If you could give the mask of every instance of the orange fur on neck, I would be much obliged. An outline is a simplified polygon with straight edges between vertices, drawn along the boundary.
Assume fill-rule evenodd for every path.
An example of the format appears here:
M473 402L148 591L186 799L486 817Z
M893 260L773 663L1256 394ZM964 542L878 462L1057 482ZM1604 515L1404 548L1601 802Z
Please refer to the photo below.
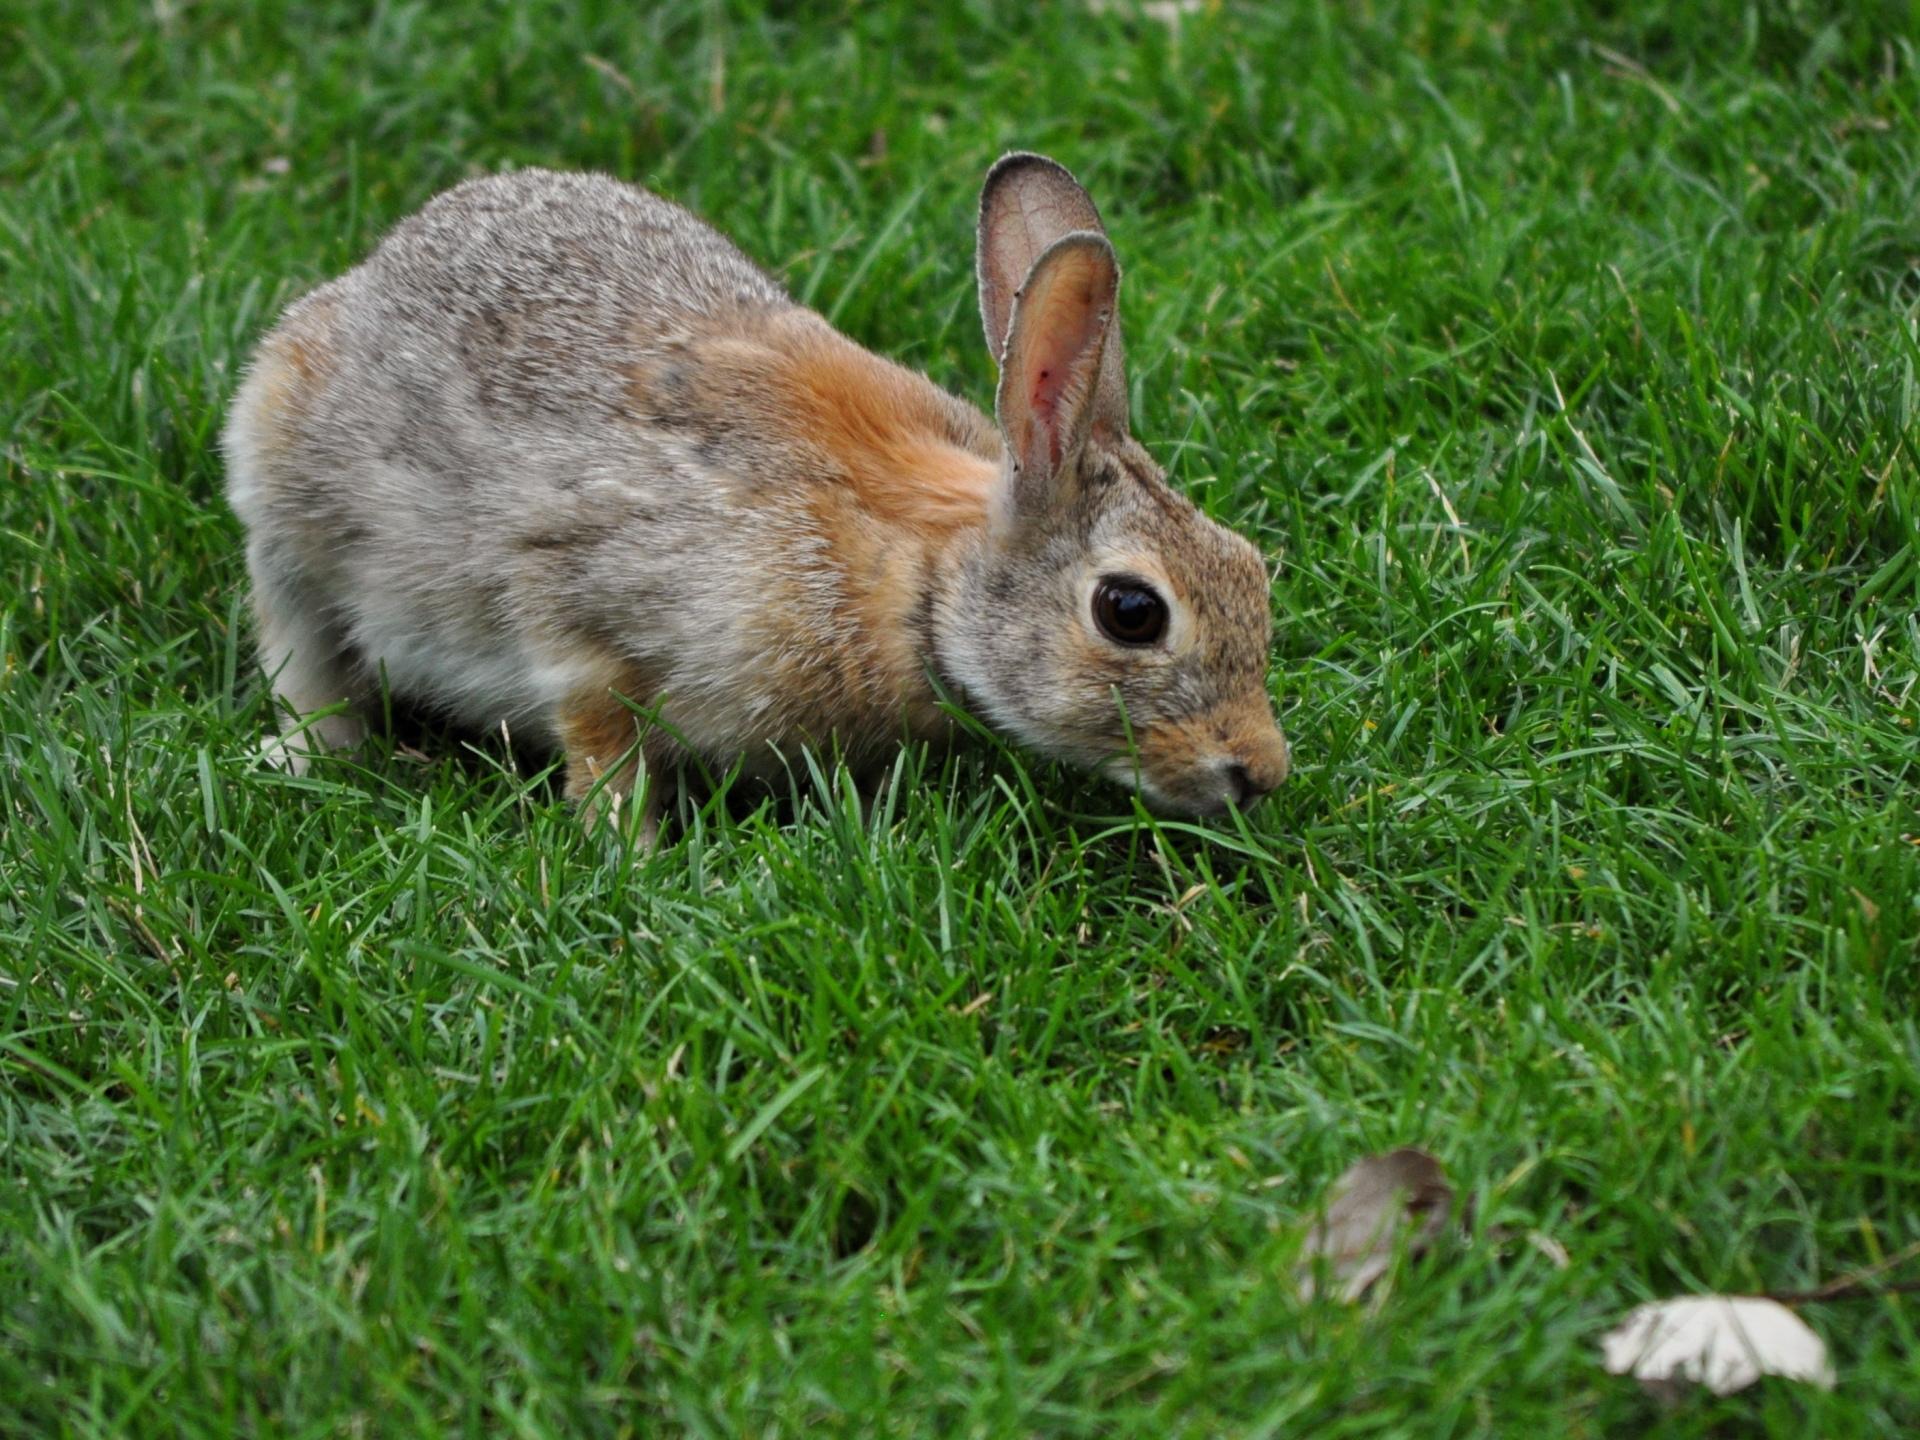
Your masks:
M908 728L922 734L943 732L947 724L924 680L930 656L918 653L915 620L947 547L985 528L1000 470L998 433L975 410L941 391L925 378L863 350L822 324L804 322L780 327L769 337L778 360L772 371L774 390L783 403L789 434L826 460L831 482L814 490L809 508L842 573L842 611L865 639L843 657L841 681L851 693L864 692L880 709L905 701Z
M916 623L943 564L972 537L984 533L1001 473L1001 440L987 417L922 376L860 348L808 310L746 313L718 334L677 338L632 372L629 382L636 413L667 429L694 436L721 473L714 478L757 499L792 507L808 534L778 584L797 585L796 604L826 606L837 629L832 645L792 645L791 608L771 607L754 623L764 626L768 685L810 717L804 729L818 741L830 732L856 749L899 738L903 713L909 733L938 734L948 723L928 684L923 625Z
M932 535L984 523L1000 467L997 457L980 449L994 433L982 424L976 434L956 434L956 403L924 378L868 352L822 325L777 326L768 337L776 362L767 379L781 394L791 432L829 461L865 511L879 521Z

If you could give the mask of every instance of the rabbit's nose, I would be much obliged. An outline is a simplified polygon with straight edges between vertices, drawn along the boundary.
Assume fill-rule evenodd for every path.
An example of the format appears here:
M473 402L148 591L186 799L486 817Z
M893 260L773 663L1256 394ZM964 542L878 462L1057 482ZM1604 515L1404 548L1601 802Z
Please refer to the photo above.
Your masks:
M1235 805L1243 807L1253 798L1266 792L1264 788L1257 788L1246 766L1233 761L1226 766L1225 774L1229 784L1231 799Z
M1248 753L1222 763L1221 772L1227 784L1229 797L1236 806L1245 808L1276 788L1285 780L1290 768L1290 756L1284 739L1276 729Z

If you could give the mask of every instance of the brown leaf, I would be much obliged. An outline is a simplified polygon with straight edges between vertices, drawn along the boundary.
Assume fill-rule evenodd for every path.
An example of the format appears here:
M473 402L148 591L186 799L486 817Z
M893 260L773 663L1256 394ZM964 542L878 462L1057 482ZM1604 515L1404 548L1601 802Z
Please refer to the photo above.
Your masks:
M1437 1160L1422 1149L1405 1147L1380 1155L1366 1157L1352 1165L1331 1187L1323 1214L1307 1237L1295 1278L1303 1300L1318 1294L1320 1267L1334 1296L1352 1303L1385 1273L1402 1238L1409 1255L1425 1251L1445 1226L1452 1211L1454 1192Z

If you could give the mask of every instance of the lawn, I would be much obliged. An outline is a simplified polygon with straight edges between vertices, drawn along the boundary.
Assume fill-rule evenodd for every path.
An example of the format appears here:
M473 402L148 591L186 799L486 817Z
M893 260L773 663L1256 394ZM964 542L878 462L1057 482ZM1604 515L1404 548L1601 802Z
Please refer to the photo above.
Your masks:
M0 11L0 1433L24 1435L1381 1436L1890 1435L1920 1431L1915 1299L1881 1296L1805 1307L1839 1371L1831 1394L1781 1382L1668 1410L1600 1368L1595 1339L1635 1302L1676 1292L1806 1290L1920 1243L1920 338L1920 26L1911 5L1784 5L1210 4L1174 23L1113 6L723 6L22 0ZM362 757L295 779L255 763L269 719L215 438L245 352L287 300L359 259L387 226L465 175L530 164L611 170L693 205L850 334L985 405L993 384L973 300L972 205L984 167L1016 145L1058 155L1101 200L1121 258L1137 432L1194 497L1274 557L1273 689L1297 759L1286 788L1231 824L1160 823L1114 792L993 745L907 755L871 798L824 759L796 765L787 795L682 813L651 855L579 827L550 773L492 742L402 723ZM1403 1143L1433 1150L1472 1206L1463 1234L1396 1268L1361 1305L1298 1298L1292 1270L1316 1203L1353 1159Z

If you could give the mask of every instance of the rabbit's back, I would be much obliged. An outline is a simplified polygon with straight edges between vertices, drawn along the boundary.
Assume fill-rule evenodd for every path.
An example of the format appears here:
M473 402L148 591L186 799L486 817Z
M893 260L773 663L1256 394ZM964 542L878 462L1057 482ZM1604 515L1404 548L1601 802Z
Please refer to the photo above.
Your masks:
M324 313L337 363L322 401L356 427L423 436L437 419L456 429L489 431L489 443L512 442L515 422L624 412L629 403L622 377L662 339L740 311L791 305L783 290L724 237L679 206L603 175L527 171L469 181L445 193L393 230L364 264L309 298L308 306Z
M605 176L529 171L469 181L442 195L391 231L365 263L296 303L263 344L236 404L230 497L245 520L261 505L288 499L350 540L376 520L472 516L499 500L525 512L529 492L547 484L568 489L599 471L632 470L631 437L618 422L633 412L630 376L663 348L739 313L792 308L785 292L721 235L675 204Z

